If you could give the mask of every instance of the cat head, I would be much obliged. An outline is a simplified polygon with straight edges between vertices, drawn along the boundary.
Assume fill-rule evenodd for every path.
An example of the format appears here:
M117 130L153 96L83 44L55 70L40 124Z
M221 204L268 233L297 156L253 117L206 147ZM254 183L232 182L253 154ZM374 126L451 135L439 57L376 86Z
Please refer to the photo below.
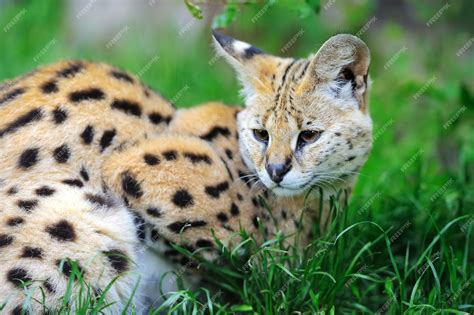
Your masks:
M369 50L363 41L354 36L346 34L336 35L327 40L317 52L304 59L284 58L271 55L249 44L218 33L214 32L215 45L219 53L233 66L241 83L246 107L238 116L239 143L242 156L248 167L257 174L262 183L276 194L282 196L300 195L314 186L335 185L351 181L366 160L371 148L372 138L372 125L368 110L367 98L368 90L368 71L370 60Z

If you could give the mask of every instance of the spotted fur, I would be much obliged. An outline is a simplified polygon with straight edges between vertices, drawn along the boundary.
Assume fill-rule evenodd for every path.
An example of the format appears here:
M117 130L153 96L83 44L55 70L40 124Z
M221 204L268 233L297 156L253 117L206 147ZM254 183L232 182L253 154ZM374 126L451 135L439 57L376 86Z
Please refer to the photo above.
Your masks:
M217 47L236 69L244 85L247 106L244 110L218 103L211 103L179 111L132 75L108 65L78 61L57 63L12 81L0 91L0 299L6 298L6 313L20 313L25 299L25 287L39 301L44 293L47 305L56 303L64 293L68 279L75 269L99 292L103 292L114 278L119 277L106 296L115 303L112 311L119 311L128 300L140 274L145 281L134 302L140 307L143 298L160 290L148 287L157 272L166 272L157 257L176 264L191 267L195 265L173 248L174 243L211 260L217 257L214 236L230 247L239 241L237 235L242 226L260 240L262 229L268 238L280 230L289 235L300 229L306 240L314 220L327 221L317 210L319 199L315 196L305 205L304 192L311 186L300 187L291 199L281 198L291 187L300 185L299 180L339 165L349 177L338 187L350 191L355 177L351 175L364 163L370 146L370 122L366 101L366 57L360 42L350 37L339 37L325 44L315 56L299 60L273 57L252 46L215 33ZM317 143L298 152L293 137L302 128L323 128L324 132ZM265 164L283 161L292 165L282 182L283 188L274 186L265 170ZM251 133L254 128L266 128L271 138L266 148L255 141ZM342 76L336 69L343 58L345 67L351 70ZM346 45L351 46L358 57L349 56ZM42 311L42 305L33 303L33 310ZM266 206L272 207L272 217L268 213Z

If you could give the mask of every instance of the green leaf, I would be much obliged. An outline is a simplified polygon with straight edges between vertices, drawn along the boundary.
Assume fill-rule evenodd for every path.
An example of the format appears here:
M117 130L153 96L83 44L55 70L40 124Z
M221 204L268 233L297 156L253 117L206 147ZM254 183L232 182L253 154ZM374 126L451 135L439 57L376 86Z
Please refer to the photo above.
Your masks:
M202 9L191 1L192 0L184 0L185 3L188 9L193 16L198 19L202 19L203 17L202 13Z
M233 305L231 308L232 311L239 312L249 312L253 311L253 309L251 305L247 305L244 304L240 305Z
M237 4L233 3L228 3L230 4L227 4L222 12L214 17L212 24L212 28L215 29L221 28L225 28L232 24L235 20L237 11Z

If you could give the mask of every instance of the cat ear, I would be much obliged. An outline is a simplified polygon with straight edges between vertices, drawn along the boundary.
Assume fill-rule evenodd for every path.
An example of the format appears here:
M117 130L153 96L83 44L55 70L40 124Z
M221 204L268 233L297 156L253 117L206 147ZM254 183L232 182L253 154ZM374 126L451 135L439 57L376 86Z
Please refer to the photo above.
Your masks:
M334 81L332 82L344 83L344 81L351 83L353 96L357 99L360 109L365 110L367 103L367 85L368 71L370 63L370 52L367 46L362 40L355 36L348 34L339 34L327 40L312 58L302 85L308 89L316 84Z
M246 97L256 92L263 94L271 92L271 75L277 66L278 58L268 54L250 44L235 39L229 36L213 31L213 37L215 46L218 54L224 57L227 62L234 68L243 87L243 93Z

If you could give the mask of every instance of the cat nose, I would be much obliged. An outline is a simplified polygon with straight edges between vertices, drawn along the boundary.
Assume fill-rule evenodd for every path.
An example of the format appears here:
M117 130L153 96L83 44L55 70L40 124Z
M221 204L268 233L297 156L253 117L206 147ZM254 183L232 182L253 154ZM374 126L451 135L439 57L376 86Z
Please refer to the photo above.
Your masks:
M286 163L284 164L268 164L266 167L267 172L272 180L277 184L281 182L286 174L290 171L292 167L290 163Z

